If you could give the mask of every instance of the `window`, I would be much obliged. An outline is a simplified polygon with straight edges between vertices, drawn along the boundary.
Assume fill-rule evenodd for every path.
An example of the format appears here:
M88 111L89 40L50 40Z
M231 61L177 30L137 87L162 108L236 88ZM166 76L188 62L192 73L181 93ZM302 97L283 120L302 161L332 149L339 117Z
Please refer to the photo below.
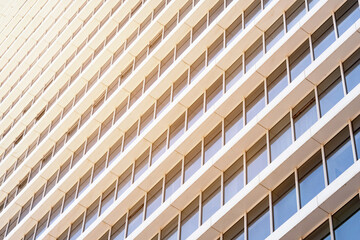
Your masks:
M318 85L318 92L319 96L320 110L321 116L323 116L337 103L343 98L344 94L342 87L341 79L340 70L341 69L337 68Z
M274 226L275 231L279 227L297 211L297 206L295 186L295 178L293 173L284 181L277 187L272 191L273 210Z
M156 116L157 118L170 103L171 93L171 88L168 88L156 102Z
M292 135L291 131L290 118L289 114L288 114L280 120L276 125L271 128L269 132L270 138L270 145L271 161L273 161L284 151L291 145L292 141Z
M135 206L132 207L129 212L127 231L127 237L142 223L143 219L143 215L144 199L142 199L136 203Z
M94 165L94 167L92 181L93 183L96 180L105 169L106 165L106 160L107 156L106 152Z
M221 206L221 184L220 177L212 183L202 194L202 223L206 222Z
M359 49L354 53L343 63L345 79L347 92L349 92L359 84L360 80L359 75L360 77L360 49Z
M79 182L78 195L78 196L89 186L91 178L91 169L89 169L81 178Z
M268 76L266 80L267 84L267 94L269 104L288 84L288 77L287 73L286 62L283 62L282 64L278 66L276 70L275 70Z
M199 56L197 60L194 61L190 67L190 83L194 81L194 80L205 68L205 52Z
M225 87L227 92L243 75L243 69L242 60L242 56L240 56L225 72Z
M269 200L267 196L265 199L264 199L253 208L248 214L248 240L262 240L266 238L270 233L270 218L269 209L268 204L269 206Z
M236 108L226 116L224 121L225 137L225 143L226 143L236 135L243 127L243 103L241 102Z
M166 174L165 179L165 200L167 200L181 185L181 160L170 172Z
M153 165L161 156L166 150L167 146L167 131L165 131L152 145L151 161L151 165Z
M243 158L242 156L234 162L224 173L224 200L225 204L227 202L237 193L244 187L244 177L243 162Z
M98 198L87 208L86 212L86 216L85 220L84 229L86 229L96 220L98 216L99 202L100 199Z
M308 202L314 198L321 190L325 188L324 175L321 152L319 150L301 166L298 170L299 187L300 195L300 203L301 207L305 206Z
M169 222L161 231L161 235L160 239L163 240L177 240L178 230L178 216L177 216Z
M284 29L283 18L282 16L279 18L266 30L265 35L265 44L266 52L268 52L282 37L285 34Z
M248 72L259 60L263 55L263 46L262 37L260 37L246 50L245 55L245 64L246 70L244 71Z
M162 201L162 189L163 181L162 179L147 193L146 204L146 218L147 218L161 205Z
M184 182L186 182L201 166L201 142L196 146L185 156L184 165L185 169L184 172Z
M204 139L204 164L220 150L222 146L222 127L221 123L215 127Z
M51 208L51 212L49 221L49 225L50 225L58 218L61 213L61 208L63 200L63 198L62 198Z
M169 132L170 130L169 137L169 147L171 146L181 137L185 130L185 114L182 114L170 127Z
M356 153L357 154L356 159L359 159L360 157L360 116L357 117L357 118L352 121L352 125L354 137Z
M324 146L326 163L327 167L329 184L334 180L341 174L349 167L353 164L354 160L352 152L352 148L349 133L348 127L345 127L332 139Z
M265 101L264 86L262 82L258 87L249 94L250 95L245 98L246 121L246 123L249 123L265 106Z
M186 239L198 228L199 224L199 197L196 197L181 213L181 226L180 239L182 240Z
M223 76L221 75L206 91L206 110L210 109L221 97L223 92Z
M122 217L112 226L111 231L110 239L112 240L116 240L125 239L125 230L126 214Z
M119 178L118 181L117 194L117 198L121 197L122 194L129 188L131 184L132 166L131 164L122 174Z
M207 65L210 65L222 51L224 46L223 40L224 40L223 34L222 34L211 44L207 51Z
M244 15L245 27L247 27L260 13L262 9L261 8L261 0L256 0L245 10Z
M224 0L220 0L210 9L209 14L209 24L211 24L221 13L224 9Z
M181 94L186 87L188 82L188 71L186 70L173 84L173 100L174 100Z
M308 2L308 9L310 10L320 1L318 0L310 0L306 1Z
M335 239L349 239L347 240L353 239L355 240L360 234L359 221L360 223L360 201L358 193L357 195L344 206L337 212L332 216L333 222Z
M49 212L45 214L39 221L37 225L35 238L37 238L43 233L46 228L46 226L48 219ZM9 229L8 232L10 232Z
M202 94L188 109L187 119L188 123L187 125L187 129L190 129L198 119L202 116L203 112L203 104L204 98Z
M291 81L294 81L311 63L311 58L309 45L309 41L307 39L297 50L291 54L289 58L290 74Z
M149 149L147 149L135 162L134 183L148 168L149 158Z
M232 24L227 28L225 33L226 43L227 47L242 31L242 15L240 15L240 16L236 18Z
M290 31L292 27L294 27L305 14L306 12L305 4L305 0L297 0L285 13L286 18L287 30L288 31Z
M331 17L325 21L311 36L312 43L314 55L315 60L316 59L336 40L335 37L334 29L332 19Z
M71 227L69 240L73 240L78 239L78 238L81 234L83 221L83 214L79 216L74 223L71 224Z
M124 149L126 149L135 139L137 135L138 123L138 121L136 121L125 133L124 145Z
M100 214L104 213L105 210L109 208L112 203L114 202L115 194L115 182L110 186L108 187L106 191L102 194L101 203L101 205Z
M253 145L246 153L247 165L247 183L251 181L256 176L268 165L268 161L266 143L266 139L264 135L260 140Z
M121 137L110 147L108 161L108 166L115 160L116 160L121 153L122 143L123 138Z
M329 224L328 220L327 220L316 229L310 234L305 238L303 239L306 240L320 239L325 240L331 240L331 238Z
M339 36L340 36L354 23L360 18L360 12L359 5L357 0L347 0L335 13L336 22Z
M243 240L245 239L244 232L244 218L242 218L239 220L223 234L223 240Z
M146 128L151 124L154 118L154 105L153 105L141 116L140 121L140 133L143 133Z
M63 206L63 211L62 209L63 213L71 204L75 199L76 194L76 190L77 184L76 182L68 191L65 195L65 198Z
M295 106L292 112L294 122L295 134L295 139L297 139L314 124L317 120L317 112L314 93L313 91L305 97L300 103Z
M207 14L205 14L193 28L192 31L192 42L194 42L201 34L206 28L207 26Z

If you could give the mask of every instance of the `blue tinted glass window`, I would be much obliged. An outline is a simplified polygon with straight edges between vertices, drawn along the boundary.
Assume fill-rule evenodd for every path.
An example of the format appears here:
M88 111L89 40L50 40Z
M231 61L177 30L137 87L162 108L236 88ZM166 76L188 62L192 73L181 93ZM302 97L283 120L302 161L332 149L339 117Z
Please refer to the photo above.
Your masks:
M295 51L295 52L291 54L289 58L290 74L291 81L295 80L311 63L311 58L308 39Z
M248 213L248 240L264 240L270 233L270 216L268 208L268 198L266 198L260 202L257 206Z
M263 84L261 84L245 99L246 107L245 105L246 113L246 123L250 122L265 106L265 99L264 88Z
M286 64L284 61L274 72L270 74L268 78L266 79L267 85L268 102L270 103L288 84L288 77L287 73Z
M290 122L290 116L286 115L283 119L278 122L270 131L270 145L271 161L274 161L287 147L291 145L292 141L292 136Z
M204 140L204 163L205 163L213 156L219 151L222 146L222 128L221 124L220 124L206 136Z
M228 46L242 31L242 15L240 15L226 30L226 45Z
M260 38L256 40L254 44L245 52L245 62L246 72L250 70L259 60L263 55L262 37L260 37Z
M243 76L243 69L242 60L242 56L241 56L226 70L225 75L226 92L227 91Z
M244 219L242 218L239 220L232 226L223 234L223 240L244 240Z
M293 110L293 116L295 131L295 139L297 139L314 124L317 120L317 112L314 92L312 92L302 100Z
M185 156L185 167L184 182L186 182L201 166L201 143L198 144L198 145Z
M220 207L221 203L221 193L220 191L221 187L220 178L219 178L204 191L202 197L202 202L203 200L202 207L202 223L206 222Z
M352 148L350 140L348 127L346 127L341 131L330 141L325 145L325 151L328 174L329 184L333 181L348 168L352 165L354 161L353 159Z
M284 34L284 28L282 15L278 20L274 22L272 26L265 32L265 42L266 52L270 50L281 38Z
M360 13L359 6L357 0L347 0L344 5L339 8L335 13L335 15L338 31L339 36L340 36L354 23L360 18Z
M299 168L298 173L299 181L300 201L301 207L305 206L308 202L314 198L325 186L324 177L324 171L323 169L321 153L319 151L309 159Z
M161 230L161 235L160 239L163 240L177 240L178 230L178 216L177 216L169 223L167 225L164 229ZM158 239L157 237L156 239Z
M294 175L292 175L281 184L272 192L273 198L273 211L274 225L274 229L277 229L279 227L297 211L297 205L295 187L295 180Z
M319 1L320 0L308 0L308 7L310 11Z
M136 206L131 209L129 215L128 221L128 225L127 236L128 236L142 223L143 217L143 200L140 200L136 205Z
M199 224L199 208L198 206L199 198L196 198L193 202L188 205L181 213L181 240L186 239L198 228Z
M290 31L291 28L297 24L302 17L306 14L305 1L303 0L298 0L286 11L285 15L286 17L287 31Z
M261 10L261 0L255 0L245 11L244 16L245 14L245 27L246 27L260 14Z
M331 236L330 232L329 221L327 220L317 228L305 238L303 239L306 240L312 240L316 239L327 240L331 240Z
M340 74L340 70L339 68L334 71L324 80L319 84L318 89L319 98L320 106L320 110L321 116L325 115L331 108L343 98L344 94L342 86L341 78Z
M267 166L268 162L266 144L265 136L261 139L252 147L246 152L247 166L247 182L250 182L256 176Z
M146 171L148 167L149 157L149 150L148 148L135 162L135 169L134 178L134 182Z
M181 183L181 162L180 162L166 175L165 180L166 181L165 186L165 200L166 200L180 187Z
M125 239L125 216L127 215L125 215L116 222L111 229L111 231L110 240L121 240Z
M349 59L344 62L345 81L346 83L347 92L349 92L354 88L360 83L360 50L357 50Z
M332 19L331 17L320 26L311 36L314 54L315 59L319 57L335 40L335 34Z
M146 213L146 218L147 218L161 205L162 199L162 180L161 180L148 192L147 196Z
M224 121L225 127L225 143L226 143L236 135L243 127L243 105L241 102L231 113L227 115Z
M224 201L225 203L230 200L233 196L243 188L244 184L243 160L241 156L236 162L229 167L224 173Z

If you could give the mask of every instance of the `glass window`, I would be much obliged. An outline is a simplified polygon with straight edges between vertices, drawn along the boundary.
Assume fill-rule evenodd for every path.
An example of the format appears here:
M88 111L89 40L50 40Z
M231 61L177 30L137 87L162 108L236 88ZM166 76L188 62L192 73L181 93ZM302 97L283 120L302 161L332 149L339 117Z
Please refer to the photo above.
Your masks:
M44 190L45 184L34 194L33 201L31 208L32 209L34 209L36 206L41 200L42 199Z
M260 85L245 98L246 121L246 123L249 123L265 106L265 102L264 85L262 82Z
M107 189L102 195L101 201L101 205L100 214L101 214L114 202L115 194L115 186L116 182L114 182L111 186L107 188Z
M170 103L171 93L171 88L170 86L156 102L156 116L157 118Z
M142 223L143 219L143 215L144 199L142 199L136 203L135 206L132 207L129 212L127 231L127 237Z
M244 187L244 179L243 162L243 158L242 156L234 162L224 173L224 200L225 204L227 202L237 193Z
M121 175L118 180L117 194L117 198L118 198L129 188L131 184L132 166L131 164Z
M151 164L154 164L161 156L166 150L167 144L167 131L165 131L152 145L151 160Z
M158 78L159 74L159 66L157 66L159 65L155 66L153 70L145 77L144 84L144 92L146 92L153 84Z
M147 199L146 208L146 218L147 218L161 205L162 201L162 190L163 180L161 179L147 194L147 196L146 201Z
M223 92L223 76L221 75L206 91L206 108L207 110L211 108L221 97Z
M92 178L92 182L93 182L99 177L101 173L105 170L106 164L107 153L105 153L94 165L93 175Z
M174 49L172 49L162 60L160 64L160 75L161 75L171 66L174 61Z
M247 27L260 13L262 9L261 8L261 0L256 0L245 10L244 15L245 23L245 27Z
M253 208L248 214L248 240L262 240L266 238L270 233L270 221L269 206L268 208L269 202L268 197L264 199Z
M151 124L154 118L154 105L153 105L141 116L140 121L140 133L143 133L146 128Z
M186 70L173 84L173 100L174 100L181 94L186 87L188 82L188 71Z
M194 80L205 68L205 52L199 56L197 60L194 61L190 67L190 83L194 81Z
M81 234L83 221L83 214L79 216L75 222L71 224L71 227L69 240L73 240L78 239L78 238Z
M21 215L20 213L19 221L20 221L29 213L30 209L31 201L31 197L23 206L21 210ZM60 206L61 208L61 203Z
M61 208L63 200L63 198L62 198L51 208L51 212L49 221L49 225L53 223L58 217L61 213Z
M318 0L310 0L306 1L308 2L308 9L310 10L320 1Z
M240 56L225 72L225 86L227 92L243 75L243 69L242 60L242 56Z
M360 18L360 12L359 5L357 0L347 0L335 13L336 22L339 36L340 36L354 23Z
M226 40L226 45L228 46L242 31L242 15L239 15L234 21L226 30L225 34Z
M297 206L295 186L295 177L293 173L284 181L277 187L272 191L273 210L274 228L275 230L279 227L294 214L295 214L297 210Z
M143 82L140 82L136 88L130 93L130 97L129 108L142 96L143 90Z
M169 141L169 147L171 146L182 136L185 131L185 113L184 113L170 126Z
M207 54L208 54L207 61L207 65L210 65L222 51L224 46L224 41L223 43L224 38L222 33L213 43L212 43L208 49Z
M207 14L205 14L193 28L192 31L192 42L194 42L201 34L206 29L207 25Z
M65 195L65 197L63 209L62 211L64 212L71 204L75 199L76 193L77 183L75 183L67 192Z
M225 130L225 143L226 143L236 135L243 127L243 103L241 102L236 108L226 116L224 120Z
M204 164L220 150L222 146L222 126L220 122L204 139Z
M39 221L37 225L35 238L37 238L43 233L46 228L47 223L49 214L49 212L45 214ZM12 230L8 229L8 233Z
M357 118L352 121L353 132L354 136L355 146L357 156L356 159L359 159L360 157L360 114Z
M99 198L98 198L87 208L86 212L86 216L85 220L84 229L86 229L96 220L98 216L99 202Z
M198 228L199 224L199 197L196 197L181 213L181 232L180 239L182 240L186 239Z
M265 35L265 44L266 52L268 52L282 37L285 33L284 30L283 17L281 16L266 30Z
M133 182L134 182L148 169L149 161L149 149L147 149L135 162L135 167L134 178Z
M309 41L307 40L289 56L290 76L292 82L293 81L311 64L311 58L309 45Z
M203 106L204 98L202 94L188 109L187 121L188 121L187 129L190 129L198 119L202 116L203 112Z
M202 194L202 223L206 222L220 207L221 205L221 181L220 177L216 180L208 187L205 190Z
M283 62L282 64L278 66L276 70L275 70L268 76L266 80L267 84L267 94L269 104L288 84L288 77L287 73L286 62Z
M326 163L328 172L328 179L330 184L334 180L348 168L352 165L354 161L353 159L352 148L349 133L348 127L343 128L336 136L327 143L324 148L325 152Z
M78 190L78 194L77 194L79 197L81 193L89 186L91 178L91 173L92 169L89 169L81 178L79 184Z
M137 135L138 123L138 121L136 121L125 133L124 145L124 149L126 149L135 139Z
M263 55L263 44L262 37L260 37L246 50L245 55L245 64L246 70L244 71L248 72L259 60Z
M221 0L219 1L210 9L209 14L209 24L211 24L221 13L224 9L224 2L225 1Z
M360 201L358 193L357 195L344 206L337 212L332 216L333 222L335 239L338 240L346 239L347 240L357 240L360 235L360 230L359 226L360 218Z
M331 240L331 237L329 224L328 220L327 220L317 228L310 234L305 238L303 239L306 240L320 239L323 240Z
M246 157L247 161L246 160L247 168L247 183L249 182L263 170L268 164L267 150L266 143L266 138L264 135L260 140L253 145L246 153Z
M186 182L201 166L201 141L197 146L192 149L185 157L184 162L184 166L185 170L184 171L184 182Z
M160 239L163 240L177 240L178 232L178 216L177 216L172 220L161 230Z
M292 135L291 130L290 117L288 113L287 115L280 120L276 125L271 128L269 132L270 138L270 145L271 161L273 161L284 151L291 145L292 141Z
M295 106L292 112L294 124L295 132L295 139L297 139L314 124L317 120L317 113L314 90L312 92L307 95L300 103Z
M300 195L300 203L301 207L305 206L308 202L314 198L321 190L325 188L324 175L324 170L323 168L321 152L319 150L301 166L298 170L299 187Z
M223 240L244 240L244 219L242 218L239 220L232 226L223 234Z
M166 174L165 179L165 200L167 200L181 185L181 160L170 172Z
M315 60L317 58L336 40L334 30L332 18L331 17L325 21L311 36L312 43L314 55Z
M360 49L359 49L354 53L343 63L344 69L346 86L347 92L349 92L359 84L360 80Z
M32 240L34 235L35 229L35 227L34 227L24 236L24 240ZM0 230L0 239L4 239L4 234L6 233L4 233L6 228L6 224L3 229ZM61 240L61 236L57 239L60 239Z
M296 25L302 17L306 14L305 1L306 0L297 0L285 13L286 19L287 31L290 31L292 27Z
M113 240L121 240L125 239L125 230L126 214L122 217L112 226L111 231L110 239Z
M341 77L339 68L337 68L318 85L318 90L320 106L320 110L321 116L323 116L337 103L343 98L344 94L342 87Z
M189 30L188 34L185 35L176 46L176 58L179 58L177 57L181 56L181 54L185 52L185 51L190 45L190 32ZM190 7L192 4L192 0L189 0L188 3L190 3Z
M118 158L121 153L122 143L122 137L121 137L110 147L108 161L108 166L115 160Z

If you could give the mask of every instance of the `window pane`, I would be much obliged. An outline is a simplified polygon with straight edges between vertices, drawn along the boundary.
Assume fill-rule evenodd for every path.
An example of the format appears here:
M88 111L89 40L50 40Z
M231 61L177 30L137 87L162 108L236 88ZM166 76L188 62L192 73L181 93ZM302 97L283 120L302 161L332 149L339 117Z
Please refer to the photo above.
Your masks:
M280 18L275 21L269 29L265 32L266 52L267 52L281 39L284 34L284 28L283 21L283 17L281 16Z
M246 50L245 55L245 62L246 72L248 72L259 60L263 55L263 48L262 37L261 37L257 39L253 45L249 47L250 48Z
M319 57L335 40L335 34L332 19L331 17L320 26L311 36L314 54L315 59Z
M69 240L73 240L78 239L78 238L81 234L83 219L83 214L71 225L70 236Z
M135 169L134 178L134 182L148 169L149 155L149 149L147 149L135 162Z
M293 110L293 116L295 131L295 139L297 139L314 124L317 120L317 114L315 98L314 92L312 92L306 96Z
M127 236L128 236L142 223L143 217L143 205L144 199L141 199L129 212L128 227Z
M325 145L325 154L328 173L329 184L334 180L348 168L354 163L353 157L351 143L349 135L349 131L348 127L343 128L336 136Z
M221 75L206 91L206 108L207 110L211 108L221 97L223 92L223 76Z
M181 213L181 240L186 239L198 228L199 224L199 199L198 197L192 201Z
M246 152L247 164L247 183L251 181L256 176L268 165L267 152L266 144L266 140L265 135Z
M125 216L127 215L125 215L121 218L112 226L111 231L110 239L113 240L121 240L125 239Z
M238 221L229 229L223 234L223 240L244 240L244 219L242 218Z
M101 205L101 209L100 214L101 214L114 202L115 194L115 182L102 194Z
M193 124L202 116L203 112L203 102L204 98L202 94L188 109L188 115L187 119L188 123L187 129L190 129Z
M349 59L344 62L345 81L346 83L347 92L349 92L359 84L360 80L360 49L358 49L351 57L350 55Z
M255 0L245 11L245 27L247 27L256 17L256 16L260 14L261 10L261 0Z
M146 218L147 218L161 205L162 199L162 187L163 181L161 180L148 192L147 197L146 214Z
M240 57L225 71L225 79L226 91L228 91L243 75L243 69L242 60L242 56L238 56Z
M201 166L201 143L199 143L196 147L189 152L185 157L185 164L184 162L185 167L184 182L186 182Z
M323 169L321 152L319 151L309 159L299 168L298 173L299 182L300 200L301 207L305 206L308 202L314 198L325 186Z
M165 179L166 183L165 184L165 200L167 200L181 185L181 160L167 175L166 173Z
M98 213L99 199L96 199L88 208L86 211L86 215L85 224L84 228L86 229L97 219Z
M339 8L335 13L335 15L338 31L339 36L340 36L354 23L360 18L360 14L359 5L357 0L347 0L344 5Z
M224 173L224 200L225 204L227 202L237 193L244 187L244 180L243 161L243 157L241 156L238 160L229 167Z
M268 199L267 197L264 199L248 213L248 240L264 240L270 233L270 216L268 206Z
M292 135L291 131L290 118L289 114L288 114L273 127L271 128L269 132L270 136L270 145L271 157L271 161L273 161L284 151L291 145L292 141Z
M246 123L248 123L265 107L264 86L262 82L248 97L246 97L245 101L246 107L245 105L246 115Z
M343 207L339 211L333 215L334 234L336 240L357 240L360 235L360 230L359 226L360 220L360 204L359 195L357 194L354 198Z
M294 214L296 213L297 209L296 195L295 188L295 179L294 174L292 174L272 192L273 200L273 208L274 228L275 230L279 227Z
M165 131L162 135L158 137L158 138L152 145L151 161L151 165L153 165L161 156L166 150L167 144L167 131Z
M183 114L170 126L169 141L169 147L171 146L181 137L185 130L185 114Z
M295 80L311 63L311 58L309 44L308 40L306 40L297 50L290 55L289 59L290 73L291 81Z
M359 159L360 157L360 114L357 118L352 121L353 130L354 134L354 139L355 143L356 153L357 154L356 159Z
M299 21L306 13L305 4L305 0L298 0L285 12L287 27L287 31L290 31L291 28L296 25Z
M218 125L205 137L204 142L204 164L220 150L222 146L222 127L221 123Z
M272 72L266 80L267 84L267 88L268 100L269 104L288 84L288 79L286 66L286 62L283 62L276 70Z
M177 216L167 224L161 231L161 235L160 239L163 240L177 240L178 230L178 216Z
M119 177L118 183L117 194L117 198L119 198L123 193L124 192L130 187L131 183L131 177L132 169L132 165L130 165L126 171Z
M326 221L316 229L309 235L305 238L303 239L306 240L320 239L325 240L331 240L331 238L329 224L328 220Z
M310 11L319 1L320 0L308 0L308 7Z
M337 103L342 99L344 95L342 87L340 72L340 68L338 68L332 72L326 79L319 84L318 89L321 116L323 116Z
M220 207L221 203L221 194L220 189L221 191L221 185L220 178L219 178L213 182L202 194L202 223L206 222Z
M228 46L242 31L242 15L241 15L236 19L235 19L233 23L227 28L225 33L226 35L226 45Z
M226 116L224 121L225 123L225 143L226 143L236 135L243 127L243 106L242 101L233 111Z

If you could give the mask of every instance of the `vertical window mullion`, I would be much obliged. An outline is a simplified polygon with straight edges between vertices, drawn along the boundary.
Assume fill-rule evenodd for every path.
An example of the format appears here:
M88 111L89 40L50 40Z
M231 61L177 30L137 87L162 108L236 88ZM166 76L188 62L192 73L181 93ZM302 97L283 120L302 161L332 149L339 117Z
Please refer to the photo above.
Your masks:
M300 198L300 194L299 183L298 172L296 168L294 172L295 180L295 187L296 195L297 207L297 211L299 211L301 207Z
M321 152L322 162L324 174L325 182L325 187L329 185L328 175L327 170L327 166L325 158L325 154L324 145L321 145Z
M354 160L354 164L357 160L357 155L355 143L355 139L353 133L354 133L351 121L349 120L348 119L348 124L350 132L350 139L352 147L352 151Z

